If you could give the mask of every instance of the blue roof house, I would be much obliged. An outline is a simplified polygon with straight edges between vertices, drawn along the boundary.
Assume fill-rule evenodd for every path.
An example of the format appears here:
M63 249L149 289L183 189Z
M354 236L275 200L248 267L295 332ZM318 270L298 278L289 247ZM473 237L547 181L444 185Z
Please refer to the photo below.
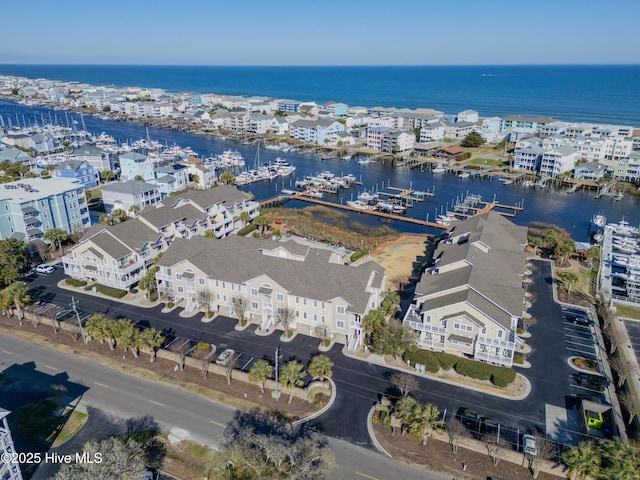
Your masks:
M69 160L57 166L54 171L54 177L58 177L76 179L85 188L92 188L97 186L97 176L93 167L88 162L75 160Z

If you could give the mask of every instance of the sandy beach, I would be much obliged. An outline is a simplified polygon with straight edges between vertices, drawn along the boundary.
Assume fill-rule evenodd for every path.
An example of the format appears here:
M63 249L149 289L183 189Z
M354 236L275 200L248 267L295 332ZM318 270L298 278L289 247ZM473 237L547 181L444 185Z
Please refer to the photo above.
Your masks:
M414 263L426 255L425 254L427 235L402 235L396 239L379 245L375 250L371 252L371 257L385 268L387 276L387 286L392 289L398 288L399 282L406 283L411 275L414 268Z

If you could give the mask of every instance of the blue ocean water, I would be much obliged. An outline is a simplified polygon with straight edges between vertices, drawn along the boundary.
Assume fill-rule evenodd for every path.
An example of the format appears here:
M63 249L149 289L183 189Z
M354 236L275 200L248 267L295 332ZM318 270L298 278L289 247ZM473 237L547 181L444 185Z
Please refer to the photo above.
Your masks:
M640 127L640 65L596 66L493 66L425 67L421 66L393 67L259 67L68 65L0 65L0 73L36 78L84 82L97 85L156 87L175 92L216 93L238 95L262 95L322 103L331 100L352 105L410 108L432 108L453 114L465 109L475 109L484 117L513 114L550 116L560 120L626 124Z

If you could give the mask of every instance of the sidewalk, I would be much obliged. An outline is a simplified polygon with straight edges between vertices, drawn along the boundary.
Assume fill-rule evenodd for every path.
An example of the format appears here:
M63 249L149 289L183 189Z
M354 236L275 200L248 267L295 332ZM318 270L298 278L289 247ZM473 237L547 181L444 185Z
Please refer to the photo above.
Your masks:
M100 298L107 298L115 302L118 302L142 308L153 308L164 303L159 300L152 302L146 298L142 292L135 293L128 292L124 297L120 298L111 297L102 293L84 290L84 287L74 287L65 283L65 280L62 280L56 285L60 288L68 291Z

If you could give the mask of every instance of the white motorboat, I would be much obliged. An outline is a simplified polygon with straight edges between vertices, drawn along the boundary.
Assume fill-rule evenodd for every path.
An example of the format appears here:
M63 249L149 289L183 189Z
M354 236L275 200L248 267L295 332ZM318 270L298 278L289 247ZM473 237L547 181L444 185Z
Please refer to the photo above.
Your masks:
M432 169L432 173L435 174L442 174L446 172L445 167L440 164L438 165Z
M359 210L367 210L371 208L368 204L360 200L357 200L353 201L347 201L346 204L351 207L355 208Z
M470 177L470 173L465 171L459 174L459 178L464 179L464 178L468 178Z
M306 194L311 197L314 198L323 198L323 192L319 190L311 188L311 189L306 190Z
M237 151L227 150L218 155L218 159L222 161L225 166L237 167L241 167L245 166L245 162L243 156Z

